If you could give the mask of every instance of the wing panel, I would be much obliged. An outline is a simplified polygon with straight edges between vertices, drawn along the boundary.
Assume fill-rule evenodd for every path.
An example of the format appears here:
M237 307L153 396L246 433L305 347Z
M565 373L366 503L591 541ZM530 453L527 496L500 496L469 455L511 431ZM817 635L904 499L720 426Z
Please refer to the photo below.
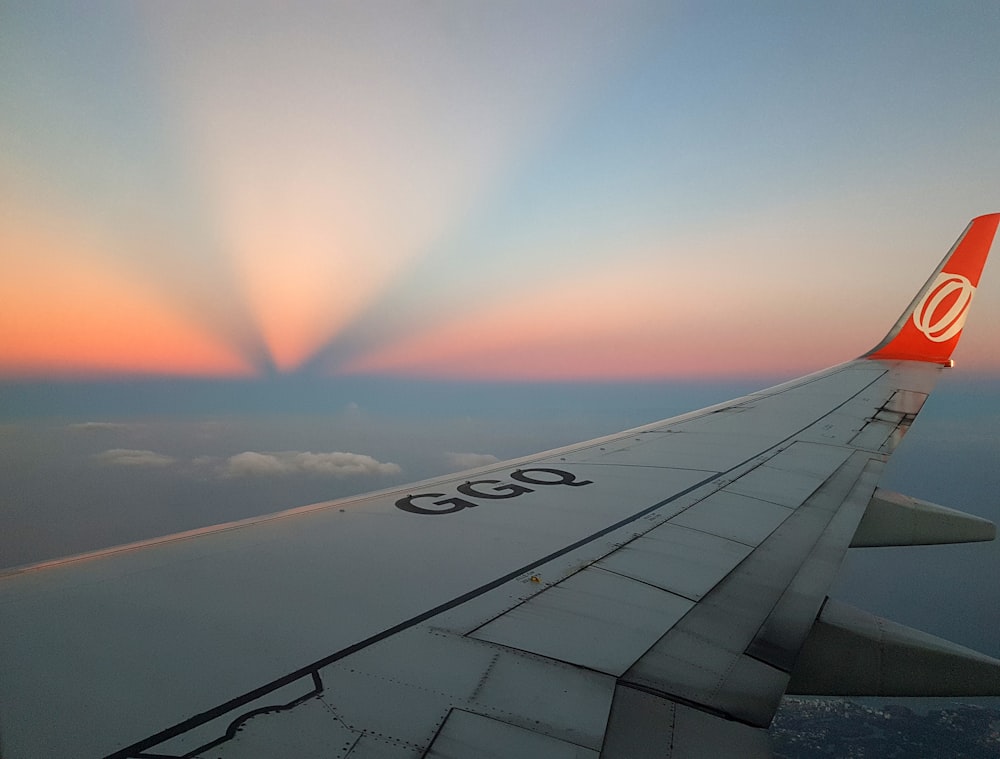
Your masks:
M797 442L726 487L727 491L792 508L796 507L806 500L850 455L851 451L841 447L801 442Z
M850 442L853 447L874 451L879 450L897 428L897 423L872 418Z
M426 748L453 707L473 711L570 743L599 749L614 686L614 679L590 670L442 630L438 625L447 623L447 613L418 627L391 637L319 670L324 689L321 697L330 711L359 734L375 734L395 743Z
M885 368L872 361L843 366L800 383L775 388L773 392L756 394L707 411L668 420L602 440L594 445L559 451L557 455L542 460L553 465L581 463L619 464L629 466L660 466L707 471L727 471L796 435L835 408L853 398L885 373ZM868 414L873 414L890 396L875 396L862 402Z
M102 755L202 713L466 595L585 540L590 562L611 551L613 543L592 537L700 483L705 473L651 468L641 478L625 467L575 467L558 476L537 471L524 476L557 484L530 484L510 479L517 467L507 467L487 477L531 489L515 498L476 501L477 505L449 515L415 515L398 510L396 500L408 493L396 492L346 504L338 502L276 518L22 573L0 586L0 675L7 691L20 696L1 705L8 755L16 758L20 735L36 753ZM357 545L378 546L394 558L390 563L357 555ZM449 478L430 491L458 497L464 478ZM78 675L65 680L69 667Z
M845 477L823 492L824 507L835 512L829 525L747 649L747 654L791 673L802 644L808 634L845 555L849 544L870 499L883 468L881 461L869 460L860 476L852 485Z
M789 674L745 654L835 516L846 494L852 491L868 463L867 453L858 453L849 459L745 560L645 654L625 675L624 680L669 696L676 696L756 725L767 725L787 682ZM826 585L808 589L821 595L815 600L817 609L825 593ZM865 500L853 516L855 526L860 519ZM791 606L809 615L808 607L795 603ZM806 624L802 637L809 631Z
M598 759L598 752L491 718L462 710L453 710L425 755L429 759L504 759L508 757L544 757L554 759Z
M928 396L926 392L904 389L896 391L884 407L888 411L901 413L905 415L916 415L922 408Z
M601 744L613 687L613 680L598 673L538 657L491 649L494 655L492 666L485 672L472 701L478 709L506 715L520 715L525 722L561 740L597 749Z
M693 600L698 600L720 581L752 551L750 546L705 532L670 523L657 527L600 560L595 566L636 579Z
M376 735L364 734L356 740L343 759L415 759L418 755L410 745L395 743ZM200 758L203 759L215 759L210 755ZM338 755L337 759L342 759Z
M615 675L621 674L668 629L694 605L693 601L626 577L597 568L588 568L549 588L474 632L471 636Z
M724 490L712 495L672 518L670 523L710 534L750 546L760 545L792 512L790 508Z
M660 696L623 685L616 687L605 743L601 752L601 759L686 759L692 757L740 757L744 759L768 759L772 756L768 732L676 703Z
M231 739L203 751L196 755L205 759L274 759L278 757L294 757L298 759L328 759L345 756L358 737L335 718L320 699L312 698L291 710L262 713L241 723Z

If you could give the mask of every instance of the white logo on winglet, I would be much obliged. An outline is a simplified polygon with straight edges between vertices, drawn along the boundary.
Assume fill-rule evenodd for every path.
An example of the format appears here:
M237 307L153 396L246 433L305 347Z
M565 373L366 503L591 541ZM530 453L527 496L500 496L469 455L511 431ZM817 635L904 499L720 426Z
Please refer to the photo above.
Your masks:
M976 289L967 278L962 275L940 272L932 286L913 312L913 323L931 342L944 342L952 338L960 332L964 325L970 304ZM957 291L957 295L944 313L939 313L944 302Z

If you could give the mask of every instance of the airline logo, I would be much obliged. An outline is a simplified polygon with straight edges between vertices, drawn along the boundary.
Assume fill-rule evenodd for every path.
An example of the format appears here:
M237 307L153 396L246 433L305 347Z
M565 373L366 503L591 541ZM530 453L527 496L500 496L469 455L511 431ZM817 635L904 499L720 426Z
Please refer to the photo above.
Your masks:
M956 274L941 272L914 311L912 317L914 325L929 340L936 343L946 342L957 335L963 328L974 293L976 289L966 277Z

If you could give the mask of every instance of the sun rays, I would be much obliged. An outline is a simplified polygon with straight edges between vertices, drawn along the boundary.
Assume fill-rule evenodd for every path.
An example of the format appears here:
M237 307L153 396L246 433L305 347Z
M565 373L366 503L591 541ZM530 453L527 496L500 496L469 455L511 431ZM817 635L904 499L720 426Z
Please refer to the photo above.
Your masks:
M56 28L43 12L21 7L4 24L0 94L19 105L0 114L0 132L12 149L0 155L0 257L0 374L10 377L132 374L266 376L276 372L330 375L380 373L500 379L638 378L806 370L865 349L905 303L907 256L941 247L918 229L889 228L899 238L892 250L823 226L834 220L868 233L887 222L877 207L896 186L884 178L854 187L858 158L825 190L816 189L811 166L777 161L774 144L759 142L757 121L746 126L759 145L717 144L736 124L699 125L696 116L729 113L725 66L695 72L678 66L693 49L690 34L705 21L650 5L524 4L516 14L491 6L309 5L247 13L236 4L165 3L109 6L102 15L79 14ZM973 320L995 321L1000 299L984 293ZM1000 368L992 350L964 346L986 368ZM816 128L818 105L811 109L788 133ZM837 324L818 340L808 330L825 316ZM781 179L748 193L747 176Z

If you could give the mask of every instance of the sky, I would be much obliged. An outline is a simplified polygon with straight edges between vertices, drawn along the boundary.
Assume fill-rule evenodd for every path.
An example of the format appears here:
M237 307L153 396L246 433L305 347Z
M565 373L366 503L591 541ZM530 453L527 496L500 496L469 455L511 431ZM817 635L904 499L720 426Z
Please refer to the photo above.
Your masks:
M415 3L4 2L0 7L0 297L0 566L9 566L370 490L573 442L714 403L857 356L877 343L973 216L1000 210L1000 5L987 2L780 3L568 2L451 3ZM956 360L882 482L913 495L999 519L1000 403L1000 263L987 266ZM994 546L852 551L837 588L840 597L1000 657L1000 592L986 580L1000 555Z
M832 3L449 3L105 3L5 2L0 35L0 215L0 325L0 376L15 379L141 376L263 377L292 373L518 380L642 379L794 373L839 361L874 343L972 216L997 210L1000 164L996 6L991 3ZM1000 370L1000 356L983 333L971 334L963 350L974 369ZM980 292L977 318L988 324L1000 320L1000 283Z

